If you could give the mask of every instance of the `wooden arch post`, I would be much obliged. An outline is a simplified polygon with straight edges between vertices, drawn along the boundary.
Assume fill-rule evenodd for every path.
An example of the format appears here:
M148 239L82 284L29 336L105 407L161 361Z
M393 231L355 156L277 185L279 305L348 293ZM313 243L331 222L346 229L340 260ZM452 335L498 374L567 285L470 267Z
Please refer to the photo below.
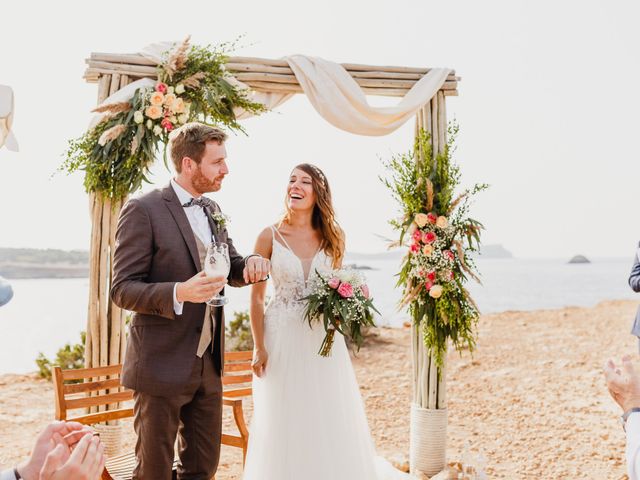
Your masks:
M125 341L124 326L125 313L110 300L110 290L112 278L113 254L115 247L115 232L119 213L126 199L114 201L91 192L89 199L92 224L90 251L90 275L87 330L85 348L85 367L90 368L117 364L123 362ZM126 74L113 73L101 75L98 80L98 104L102 103L106 98L131 82Z
M430 477L442 471L446 465L447 411L446 390L446 355L440 368L438 367L435 354L425 347L421 328L412 324L412 354L414 387L410 429L410 468L412 473L423 473ZM423 130L430 138L434 158L445 151L447 140L447 122L445 96L441 89L416 115L416 141ZM415 161L425 161L422 157Z

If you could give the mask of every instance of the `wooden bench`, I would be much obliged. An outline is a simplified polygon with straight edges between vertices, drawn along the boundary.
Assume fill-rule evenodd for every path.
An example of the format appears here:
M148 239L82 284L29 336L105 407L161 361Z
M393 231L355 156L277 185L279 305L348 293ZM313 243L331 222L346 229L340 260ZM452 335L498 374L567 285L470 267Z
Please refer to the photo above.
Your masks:
M53 376L55 396L55 419L60 420L76 421L87 425L133 417L133 408L125 407L93 413L86 413L86 408L113 405L133 400L133 392L120 384L121 364L110 366L82 369L63 370L59 367L53 367ZM251 351L225 353L225 372L222 379L223 387L223 405L231 407L239 435L223 433L221 443L243 449L243 466L246 455L249 433L245 423L243 408L243 399L252 395L252 386ZM108 459L102 476L102 480L130 480L136 461L134 452L129 452ZM84 408L83 415L69 416L68 411ZM82 383L68 383L75 380L82 380ZM174 463L174 470L178 462L177 457Z

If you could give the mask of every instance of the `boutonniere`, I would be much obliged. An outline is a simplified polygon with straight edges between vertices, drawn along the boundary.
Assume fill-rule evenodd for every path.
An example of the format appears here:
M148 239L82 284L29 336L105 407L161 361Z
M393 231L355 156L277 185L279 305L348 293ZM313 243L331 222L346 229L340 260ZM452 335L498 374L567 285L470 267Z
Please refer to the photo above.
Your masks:
M212 217L216 225L219 229L224 229L230 222L230 218L228 215L224 214L221 212L215 212Z

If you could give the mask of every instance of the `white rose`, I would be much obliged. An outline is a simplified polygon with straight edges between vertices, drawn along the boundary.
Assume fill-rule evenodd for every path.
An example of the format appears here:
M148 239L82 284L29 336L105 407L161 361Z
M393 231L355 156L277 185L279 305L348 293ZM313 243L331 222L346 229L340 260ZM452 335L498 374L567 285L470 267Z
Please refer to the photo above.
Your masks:
M134 122L137 124L141 124L145 121L144 120L143 112L138 110L134 114Z
M184 93L185 89L184 85L182 84L178 84L175 88L175 93L179 95L180 94Z
M443 216L439 216L436 221L436 225L440 228L446 228L448 225L448 221L447 217Z
M167 93L171 94L175 94L174 93L175 90L173 86L169 86L167 89Z
M188 120L188 115L184 114L178 116L178 122L181 124L183 124L187 122Z
M429 291L429 295L433 298L435 299L439 298L442 294L443 290L442 286L438 285L433 285Z
M150 120L147 120L146 125L147 129L151 129L153 128L153 124L152 120L148 119Z
M419 213L415 216L414 220L417 225L421 228L425 226L426 225L428 221L428 216L423 213Z
M156 135L160 135L162 132L162 128L158 125L156 125L153 129L153 133Z

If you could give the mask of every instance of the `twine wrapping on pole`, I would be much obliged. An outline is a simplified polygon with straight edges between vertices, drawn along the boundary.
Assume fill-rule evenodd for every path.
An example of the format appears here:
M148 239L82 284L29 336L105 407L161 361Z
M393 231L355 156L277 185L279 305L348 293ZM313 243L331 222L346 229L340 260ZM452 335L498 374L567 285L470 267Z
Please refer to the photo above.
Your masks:
M424 409L412 403L411 412L410 437L410 470L413 475L423 473L430 477L435 475L446 467L447 413L447 409Z
M102 424L96 424L91 427L99 434L101 442L105 448L105 453L107 457L112 457L122 453L122 446L123 426L122 422L116 425L108 425L100 423Z

